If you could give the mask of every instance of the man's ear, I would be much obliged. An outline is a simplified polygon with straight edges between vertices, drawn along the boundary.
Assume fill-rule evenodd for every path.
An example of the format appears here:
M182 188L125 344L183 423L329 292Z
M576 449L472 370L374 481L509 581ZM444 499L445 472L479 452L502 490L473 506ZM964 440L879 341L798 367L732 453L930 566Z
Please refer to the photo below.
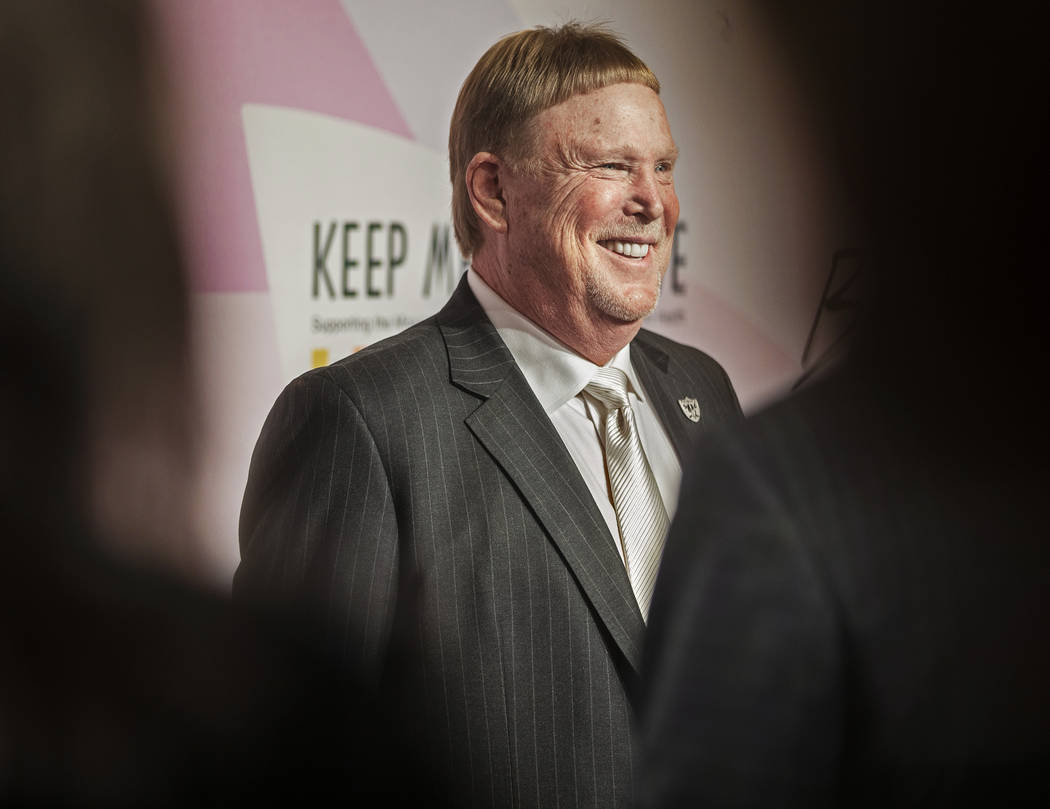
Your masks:
M505 163L497 156L488 152L479 152L472 159L466 168L465 177L467 192L475 211L484 224L501 234L507 231L507 216L503 182L508 169Z

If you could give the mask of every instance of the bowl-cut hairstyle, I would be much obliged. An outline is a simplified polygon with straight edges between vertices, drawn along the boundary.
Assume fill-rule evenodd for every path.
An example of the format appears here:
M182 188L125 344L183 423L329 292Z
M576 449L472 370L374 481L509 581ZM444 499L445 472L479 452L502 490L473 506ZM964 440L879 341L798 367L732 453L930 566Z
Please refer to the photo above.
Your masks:
M643 84L659 94L660 84L647 65L627 48L620 36L599 24L569 23L559 27L537 27L505 36L487 50L463 83L451 120L449 139L450 174L453 188L452 209L455 235L463 256L470 257L482 243L481 226L466 189L466 168L478 152L490 152L513 164L521 164L531 143L529 122L535 115L574 96L620 83Z

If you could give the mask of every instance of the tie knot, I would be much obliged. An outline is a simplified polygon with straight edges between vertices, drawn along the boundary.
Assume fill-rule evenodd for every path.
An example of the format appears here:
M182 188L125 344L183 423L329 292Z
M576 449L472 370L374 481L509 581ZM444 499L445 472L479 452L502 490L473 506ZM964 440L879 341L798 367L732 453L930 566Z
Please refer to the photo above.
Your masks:
M628 406L627 389L627 378L624 372L616 368L598 368L585 390L599 400L609 409L620 409Z

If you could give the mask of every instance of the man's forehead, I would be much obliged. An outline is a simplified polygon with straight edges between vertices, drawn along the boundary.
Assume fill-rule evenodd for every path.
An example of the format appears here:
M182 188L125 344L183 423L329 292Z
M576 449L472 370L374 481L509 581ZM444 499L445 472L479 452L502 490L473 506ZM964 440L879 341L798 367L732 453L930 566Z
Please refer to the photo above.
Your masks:
M662 103L656 93L644 85L620 84L573 96L563 102L540 113L534 121L542 130L541 134L561 147L577 151L611 150L621 152L658 150L662 157L675 157L677 152Z
M606 157L615 156L627 158L641 158L655 155L661 159L676 160L680 151L669 133L655 141L651 139L623 138L611 137L610 133L599 130L595 130L589 133L571 134L558 140L560 145L566 151L585 157Z

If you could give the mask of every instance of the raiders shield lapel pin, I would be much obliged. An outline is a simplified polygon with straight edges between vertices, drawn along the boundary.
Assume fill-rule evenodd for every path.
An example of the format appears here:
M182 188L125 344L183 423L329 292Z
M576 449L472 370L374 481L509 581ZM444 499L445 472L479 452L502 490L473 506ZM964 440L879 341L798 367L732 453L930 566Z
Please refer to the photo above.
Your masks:
M700 422L701 418L699 403L695 398L687 397L677 400L685 416L694 423Z

